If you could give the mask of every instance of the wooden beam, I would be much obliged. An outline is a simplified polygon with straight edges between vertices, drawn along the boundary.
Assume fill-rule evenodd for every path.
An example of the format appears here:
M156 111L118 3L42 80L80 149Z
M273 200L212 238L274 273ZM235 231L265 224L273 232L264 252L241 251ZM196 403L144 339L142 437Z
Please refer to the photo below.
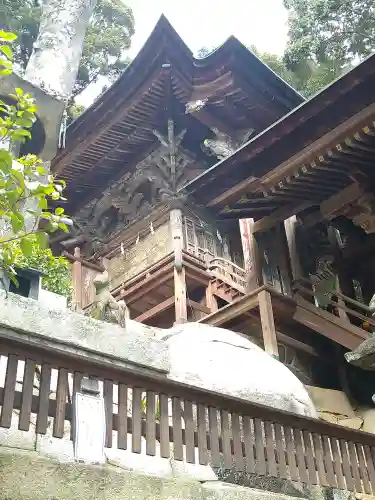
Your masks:
M189 304L192 308L197 310L206 314L210 314L211 312L210 308L209 308L203 304L197 302L190 299L188 300Z
M254 223L254 219L248 218L250 219L240 219L239 222L243 254L245 265L245 269L247 273L247 290L250 292L263 284L262 270L261 265L258 244L253 231Z
M83 266L93 270L95 270L99 272L104 272L104 267L98 264L93 263L84 259L80 257L76 257L76 255L73 255L67 252L68 251L63 251L61 255L71 262L80 262Z
M297 216L293 215L285 220L284 223L285 231L288 247L290 264L292 273L293 280L297 280L302 277L302 268L297 249L296 240L296 230L298 223Z
M268 290L262 290L258 295L260 316L263 335L264 347L265 351L277 359L279 359L279 354L274 319L271 295Z
M212 284L210 281L206 289L206 305L209 310L209 313L213 313L217 311L218 311L218 304L216 298L213 293Z
M80 248L76 247L74 250L74 257L73 255L74 261L72 267L72 302L71 309L76 312L80 312L82 309L82 267L80 255Z
M365 192L358 182L356 182L345 188L339 192L333 195L321 203L320 207L320 211L324 218L329 219L334 218L341 209L345 206L353 202L360 196Z
M174 286L175 308L175 320L176 324L179 324L187 322L187 301L186 278L185 268L183 262L183 238L182 211L179 209L172 209L170 213L170 232L172 241L172 245L175 257L174 264Z
M135 321L142 322L143 322L170 308L174 305L175 301L174 296L171 297L158 304L152 308L135 318Z
M264 286L252 291L252 292L237 300L236 300L220 309L216 312L209 315L199 321L200 322L205 324L209 324L213 326L220 326L258 306L259 303L258 296L259 291L264 290Z
M276 225L276 223L283 221L293 215L298 213L311 206L312 202L310 201L298 205L294 204L291 204L274 211L273 213L255 222L253 228L253 232L262 232Z

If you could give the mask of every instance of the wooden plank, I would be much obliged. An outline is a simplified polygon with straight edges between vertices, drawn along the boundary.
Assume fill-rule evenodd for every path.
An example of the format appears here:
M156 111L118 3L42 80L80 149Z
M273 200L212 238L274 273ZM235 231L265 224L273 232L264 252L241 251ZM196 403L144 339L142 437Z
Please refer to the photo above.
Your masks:
M183 451L182 428L182 415L181 402L180 398L172 397L172 415L173 437L173 455L174 459L181 461L183 460Z
M375 469L374 462L370 447L367 445L363 445L364 453L365 453L366 465L372 490L372 494L375 494Z
M167 310L173 306L175 302L175 298L176 297L172 296L148 310L143 313L137 317L136 316L135 321L142 322L144 322L149 319L166 310Z
M362 482L365 493L371 495L372 493L371 487L370 484L368 471L366 465L364 453L364 451L361 444L356 443L355 446L358 458L359 468L359 473L362 480Z
M146 454L151 456L155 456L156 452L156 414L155 393L152 391L147 391L146 396Z
M353 442L349 440L348 445L348 447L351 466L351 468L354 480L355 487L355 491L360 493L361 491L362 493L362 487L361 478L359 472L359 465L355 447Z
M113 384L112 380L104 380L103 385L104 408L105 410L105 426L106 430L105 437L105 446L108 448L112 448L113 421Z
M197 407L197 413L198 435L198 451L199 463L202 465L208 465L208 454L207 439L206 416L206 407L200 403Z
M339 486L338 485L334 470L333 464L332 453L331 449L330 440L328 436L324 435L322 438L323 447L324 461L326 468L327 478L329 485L335 488Z
M53 424L53 437L60 438L64 437L64 431L66 411L66 406L69 388L68 379L68 370L65 368L59 368L58 373L57 387L56 398L56 412Z
M314 450L312 441L312 437L309 431L304 430L302 434L303 434L304 447L306 452L307 467L308 471L309 478L310 484L318 484L317 477L316 467L315 463L316 463Z
M255 439L256 461L256 473L260 475L267 475L264 447L263 432L262 421L256 418L254 421L254 433Z
M142 424L142 389L138 388L133 388L132 391L132 453L141 453Z
M4 391L4 396L2 406L1 416L0 421L0 427L10 428L12 419L14 400L16 385L17 373L18 361L18 357L13 354L8 355Z
M244 471L244 465L241 434L240 420L239 415L233 412L231 415L232 433L233 441L234 461L235 467L237 471Z
M175 267L174 272L174 286L175 296L174 294L175 302L175 318L176 324L187 323L187 295L185 269L182 269L179 273Z
M159 394L160 419L160 454L162 458L169 458L170 456L169 428L169 423L168 400L168 396L164 394Z
M259 232L263 232L269 229L274 226L279 222L281 222L290 217L294 214L297 214L302 211L314 204L313 201L304 202L299 204L293 203L275 210L271 215L268 215L260 219L254 223L253 230L254 233Z
M315 433L312 434L314 445L316 462L318 471L319 481L322 486L330 486L326 476L325 466L324 461L324 456L321 439L321 436Z
M298 471L299 475L300 481L307 484L308 482L308 476L306 470L305 458L305 454L302 441L302 437L301 430L297 428L294 428L293 431L295 443L296 454Z
M266 445L266 453L268 470L268 474L274 477L277 477L277 467L275 457L275 441L273 433L273 426L271 422L265 420L264 425Z
M41 434L46 434L48 425L49 403L51 376L52 368L50 364L44 363L41 368L41 375L39 393L39 403L37 415L36 428L36 433Z
M276 423L274 424L275 434L276 447L277 455L278 469L280 477L284 479L289 479L288 472L287 474L286 455L285 456L286 451L285 448L286 444L282 434L282 428L280 424Z
M221 416L221 439L222 445L223 461L223 465L224 469L231 469L233 465L232 459L231 448L230 434L229 425L229 413L225 410L221 410L220 414Z
M355 489L352 475L350 463L346 440L340 439L339 442L341 455L342 459L343 471L345 479L346 484L346 488L350 491L354 491Z
M286 447L288 462L290 476L292 480L297 481L299 480L298 469L297 470L296 459L294 441L292 430L289 426L284 426L284 434L286 443Z
M210 314L211 312L211 310L206 306L190 299L189 300L189 306L193 307L192 308L204 313L205 314Z
M218 311L218 304L216 298L213 293L212 287L212 283L210 281L208 285L206 288L205 297L206 295L206 305L211 313Z
M247 416L243 416L244 443L246 459L247 473L255 473L254 447L253 440L254 442L254 436L252 432L252 426L251 428L252 420Z
M127 440L128 428L127 424L128 404L128 388L126 384L118 383L118 408L117 443L118 448L125 450L127 449Z
M22 394L22 399L21 408L19 416L18 430L28 431L30 427L30 420L32 401L34 382L36 364L35 360L27 359L25 363L24 373L23 377Z
M186 460L189 463L195 463L195 453L194 432L194 428L193 409L192 402L188 400L184 400L184 411L185 433Z
M342 467L343 465L342 459L340 453L338 440L335 438L331 438L331 443L333 459L333 466L337 482L337 485L339 489L346 489L346 486Z
M292 272L293 280L298 280L302 275L302 269L298 251L296 243L296 230L298 223L297 216L293 215L284 221L287 243L288 243L289 255L291 267Z
M267 290L261 290L258 295L260 316L263 335L264 347L265 351L269 354L279 360L279 355L274 318L271 295Z
M217 409L213 407L208 407L209 427L210 444L211 458L211 462L214 467L220 467L221 465L220 453L219 442L219 436L217 414Z
M83 293L82 286L82 266L80 256L80 248L76 247L74 250L74 259L72 267L72 310L78 312L82 310L82 297Z

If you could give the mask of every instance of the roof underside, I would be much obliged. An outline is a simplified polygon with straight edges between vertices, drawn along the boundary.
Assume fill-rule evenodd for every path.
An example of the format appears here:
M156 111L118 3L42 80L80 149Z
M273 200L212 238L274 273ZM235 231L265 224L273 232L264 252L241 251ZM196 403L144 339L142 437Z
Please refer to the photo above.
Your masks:
M373 172L373 158L375 151L375 59L374 55L279 121L251 140L235 153L199 176L186 186L186 191L202 204L210 207L222 218L253 218L284 219L308 207L315 206L357 180L375 187L375 176Z
M207 58L199 60L193 58L192 54L165 18L162 17L140 53L120 78L77 120L68 128L66 141L67 147L58 154L52 165L53 172L67 181L68 210L73 214L82 206L93 198L100 197L107 186L134 169L158 144L153 130L165 131L170 117L174 119L177 133L184 128L188 129L183 146L187 149L196 150L204 139L211 136L213 127L228 134L254 129L259 132L300 104L302 98L234 38L229 39L223 46ZM188 102L205 99L207 103L199 113L185 114L185 106Z

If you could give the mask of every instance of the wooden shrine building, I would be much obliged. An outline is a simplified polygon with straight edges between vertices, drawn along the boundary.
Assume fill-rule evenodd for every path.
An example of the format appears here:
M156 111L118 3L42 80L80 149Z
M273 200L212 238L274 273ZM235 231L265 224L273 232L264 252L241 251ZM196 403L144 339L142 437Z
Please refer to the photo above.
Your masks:
M375 147L375 56L369 58L307 102L233 37L208 57L197 60L163 16L139 54L120 78L67 130L66 146L53 161L53 172L68 182L66 211L74 218L73 234L55 236L52 247L74 261L75 305L85 311L94 299L93 277L106 268L113 296L125 299L132 319L154 326L169 327L175 322L195 321L230 328L250 336L271 354L290 364L303 381L329 387L344 387L343 352L356 348L375 326L368 303L375 292L375 259L371 256L375 243L375 200L372 195L375 179L372 169Z

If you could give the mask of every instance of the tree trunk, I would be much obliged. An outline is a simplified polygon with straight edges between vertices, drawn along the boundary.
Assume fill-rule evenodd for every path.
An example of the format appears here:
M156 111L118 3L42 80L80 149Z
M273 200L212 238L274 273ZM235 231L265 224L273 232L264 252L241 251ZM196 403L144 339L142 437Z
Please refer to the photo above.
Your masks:
M38 37L34 45L34 49L26 68L24 78L47 93L59 99L67 101L71 94L76 78L82 53L83 43L90 17L95 7L97 0L49 0L43 3L43 8Z

